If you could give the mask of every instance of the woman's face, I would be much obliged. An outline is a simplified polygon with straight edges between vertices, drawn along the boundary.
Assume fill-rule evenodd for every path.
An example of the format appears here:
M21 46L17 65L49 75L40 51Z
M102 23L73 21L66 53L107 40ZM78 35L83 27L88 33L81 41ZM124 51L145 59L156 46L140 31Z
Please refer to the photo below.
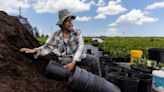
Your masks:
M72 31L73 29L73 25L72 20L74 20L70 17L69 17L65 19L62 25L64 29L69 30L67 31Z

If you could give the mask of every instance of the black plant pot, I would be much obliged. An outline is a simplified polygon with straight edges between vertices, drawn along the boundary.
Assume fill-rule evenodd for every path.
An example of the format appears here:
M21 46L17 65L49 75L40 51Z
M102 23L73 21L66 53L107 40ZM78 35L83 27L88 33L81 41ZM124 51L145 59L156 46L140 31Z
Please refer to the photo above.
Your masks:
M149 59L158 61L159 62L164 63L164 48L149 48L148 51Z
M148 68L140 68L140 72L141 71L144 73L150 73L151 75L152 71L152 70Z
M105 72L106 70L106 77L105 77L109 82L109 74L113 73L117 73L122 71L121 68L117 67L115 67L107 66Z
M107 75L107 80L117 85L119 84L118 79L121 78L128 77L128 74L124 72L112 72L108 74Z
M114 62L109 62L108 65L110 67L119 67L117 66L119 65Z
M152 73L152 69L146 67L142 64L137 65L133 64L131 65L131 69L138 71L140 71L144 73Z
M135 74L131 76L133 77L131 78L135 78L139 79L138 90L138 92L152 92L151 88L152 90L152 75L148 74Z
M107 65L100 65L102 76L102 77L106 78L106 69Z
M99 63L106 65L108 65L108 63L112 62L112 58L108 56L102 56L104 57L100 57L100 61L102 62Z
M87 49L87 54L92 54L92 53L91 49Z
M120 87L121 91L122 92L137 92L138 88L139 79L128 77L124 77L116 79L118 80L118 86Z
M106 66L107 73L116 72L121 72L123 70L119 67L114 67L108 66L107 68Z
M70 74L68 82L68 86L73 90L76 92L121 92L119 88L120 87L118 87L115 85L109 82L103 78L97 75L95 75L87 71L76 66L75 71Z
M59 79L67 79L68 75L67 69L63 67L63 65L52 60L51 59L47 66L45 71L45 75L50 78Z
M129 62L130 60L130 58L117 57L115 59L114 57L112 61L115 62Z
M131 69L137 70L141 70L139 69L144 68L144 65L143 64L135 65L137 64L132 64L130 65Z
M133 74L142 74L142 72L138 70L131 69L127 69L129 70L124 71L128 73L128 77L132 77Z

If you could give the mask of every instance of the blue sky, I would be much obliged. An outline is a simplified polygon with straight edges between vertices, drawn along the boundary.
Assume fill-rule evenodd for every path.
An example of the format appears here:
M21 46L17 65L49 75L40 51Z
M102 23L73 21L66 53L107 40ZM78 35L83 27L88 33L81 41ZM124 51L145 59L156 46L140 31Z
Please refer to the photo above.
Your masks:
M0 0L0 10L4 10L5 11L11 15L19 15L18 8L20 5L22 8L22 16L23 16L29 19L28 20L32 25L33 26L37 26L41 33L50 35L50 34L58 29L59 29L57 25L56 24L58 20L58 16L57 14L58 10L64 9L65 8L72 12L72 14L77 16L76 20L74 22L74 27L80 29L83 33L84 36L107 36L111 37L118 36L143 36L141 37L148 36L164 36L164 0Z

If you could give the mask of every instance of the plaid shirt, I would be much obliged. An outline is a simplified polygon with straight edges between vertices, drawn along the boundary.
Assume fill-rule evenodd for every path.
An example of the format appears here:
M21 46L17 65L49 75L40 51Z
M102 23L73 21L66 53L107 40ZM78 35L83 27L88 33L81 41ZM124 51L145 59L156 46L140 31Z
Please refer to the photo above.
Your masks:
M39 56L43 56L48 54L52 52L57 55L61 57L68 56L72 56L73 58L73 60L78 61L80 61L82 57L84 44L84 41L81 33L80 30L73 30L71 33L67 43L64 42L63 34L61 30L60 30L56 32L50 37L49 37L45 44L45 45L42 46L37 48L37 52L35 56L33 57L37 58ZM84 54L83 56L85 56Z

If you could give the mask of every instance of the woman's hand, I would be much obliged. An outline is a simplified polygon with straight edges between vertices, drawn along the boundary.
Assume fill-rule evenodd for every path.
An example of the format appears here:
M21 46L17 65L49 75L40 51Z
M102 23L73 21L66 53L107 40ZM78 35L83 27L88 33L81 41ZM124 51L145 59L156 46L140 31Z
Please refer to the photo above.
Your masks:
M20 52L31 53L36 53L37 52L36 48L32 49L26 48L22 48L21 47Z
M72 61L72 62L67 64L67 65L64 66L64 68L67 68L69 74L74 68L76 63L76 61Z

